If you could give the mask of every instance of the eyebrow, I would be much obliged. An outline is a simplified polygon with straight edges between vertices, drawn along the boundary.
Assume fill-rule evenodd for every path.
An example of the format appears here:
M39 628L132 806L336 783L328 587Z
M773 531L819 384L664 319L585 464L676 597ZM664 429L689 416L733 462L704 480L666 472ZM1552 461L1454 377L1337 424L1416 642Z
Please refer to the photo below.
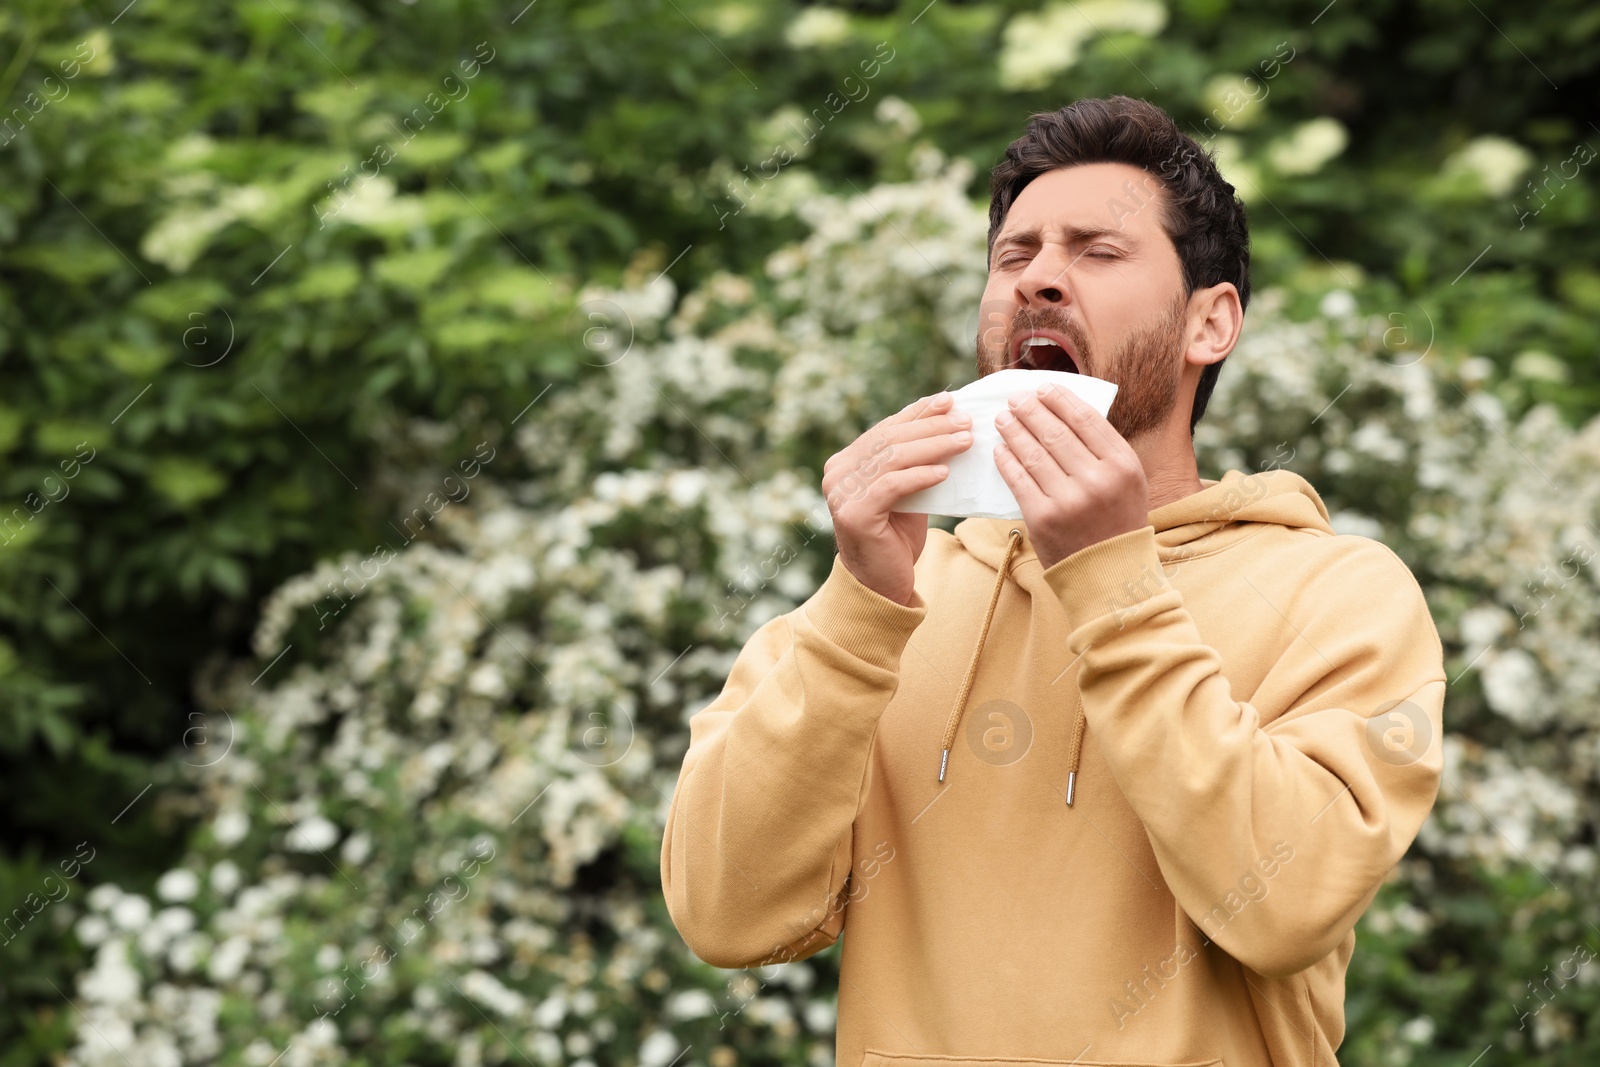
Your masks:
M1076 242L1111 237L1121 238L1132 248L1138 246L1138 240L1124 229L1098 226L1068 226L1063 229L1069 241ZM1026 246L1037 246L1042 244L1042 228L1034 226L999 235L994 244L995 251L1008 244L1016 244Z

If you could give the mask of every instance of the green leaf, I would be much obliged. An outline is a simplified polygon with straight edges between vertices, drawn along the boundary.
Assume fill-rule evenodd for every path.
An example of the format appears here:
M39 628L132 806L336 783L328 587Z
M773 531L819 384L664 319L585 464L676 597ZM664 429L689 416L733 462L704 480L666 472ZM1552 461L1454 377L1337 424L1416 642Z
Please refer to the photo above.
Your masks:
M374 266L374 272L377 277L391 285L416 295L420 295L437 281L454 259L453 253L448 248L431 248L385 256L378 260Z
M215 497L227 487L227 479L211 465L199 460L183 457L165 457L152 463L148 475L152 485L160 494L179 507L186 509L197 503Z

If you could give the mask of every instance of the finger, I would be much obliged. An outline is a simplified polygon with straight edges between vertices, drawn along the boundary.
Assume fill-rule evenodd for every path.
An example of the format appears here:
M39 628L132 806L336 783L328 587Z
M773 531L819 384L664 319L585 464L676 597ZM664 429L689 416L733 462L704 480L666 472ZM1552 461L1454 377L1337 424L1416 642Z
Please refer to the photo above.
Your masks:
M891 505L907 495L936 485L948 476L948 466L940 463L892 471L876 482L873 491L885 505Z
M994 453L995 464L1025 515L1035 511L1045 496L1029 472L1006 444L1002 443L995 446Z
M1080 445L1088 455L1101 460L1109 458L1116 450L1116 445L1109 435L1115 433L1109 422L1087 403L1067 388L1051 383L1041 388L1038 395L1040 404L1056 414L1073 432Z
M940 434L971 429L972 423L971 417L958 409L952 409L942 412L931 412L908 422L885 428L884 433L892 440L902 441Z
M870 440L874 450L884 447L893 440L907 438L897 433L905 426L918 426L927 416L947 414L951 412L953 397L946 391L927 397L917 398L899 411L880 420L850 447L832 456L824 466L825 471L830 464L853 464L861 462L859 458L853 458L856 448L864 441Z
M894 441L857 459L848 467L841 467L826 472L823 481L824 494L830 497L841 492L846 499L856 499L864 496L875 481L890 473L944 462L972 446L971 432L959 431L952 433L939 433L908 441Z
M1012 413L1012 418L1007 422L997 417L996 424L1008 451L1027 472L1041 493L1048 497L1062 496L1069 492L1068 473L1057 458L1026 423ZM1049 415L1060 433L1065 431L1060 422Z
M970 447L973 439L969 424L958 424L944 418L930 419L888 429L880 436L862 442L866 447L866 455L855 464L859 467L864 464L897 468L937 461Z
M949 432L939 432L923 437L893 443L878 453L878 469L882 471L900 470L923 465L941 463L972 447L973 439L971 432L963 429Z
M868 433L839 455L835 466L846 464L856 468L872 462L872 458L901 447L926 441L936 442L934 448L941 448L962 434L966 435L962 447L971 443L971 420L963 415L949 412L941 415L922 417L911 422L888 426ZM910 456L924 456L925 452L920 446L910 452ZM926 462L930 460L922 459L915 462Z
M858 495L840 492L828 495L828 503L836 509L844 503L860 500L869 514L878 513L886 517L894 504L907 495L936 485L948 476L948 467L943 464L929 464L887 472L862 488Z
M889 418L868 431L846 448L828 458L823 465L824 475L847 470L857 470L872 463L873 458L900 444L925 439L931 439L971 430L971 419L962 413L948 411L940 415L929 415L910 422L893 423Z
M1068 475L1086 470L1096 462L1096 456L1081 439L1073 423L1064 418L1042 396L1025 398L1013 413L1056 461L1059 467ZM1013 448L1020 452L1019 447L1013 443ZM1058 397L1051 397L1055 401L1060 402Z
M927 416L947 412L953 404L953 395L946 390L927 397L923 397L913 401L899 411L883 420L881 426L896 425L910 422Z

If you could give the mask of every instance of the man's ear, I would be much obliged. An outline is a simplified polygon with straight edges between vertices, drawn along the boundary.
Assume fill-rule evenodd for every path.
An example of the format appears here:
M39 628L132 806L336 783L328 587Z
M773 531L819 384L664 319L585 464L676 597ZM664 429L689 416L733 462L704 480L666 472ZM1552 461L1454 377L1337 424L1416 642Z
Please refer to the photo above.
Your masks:
M1236 345L1242 330L1243 311L1237 288L1229 281L1206 288L1196 290L1190 295L1185 360L1200 367L1219 362L1227 356Z

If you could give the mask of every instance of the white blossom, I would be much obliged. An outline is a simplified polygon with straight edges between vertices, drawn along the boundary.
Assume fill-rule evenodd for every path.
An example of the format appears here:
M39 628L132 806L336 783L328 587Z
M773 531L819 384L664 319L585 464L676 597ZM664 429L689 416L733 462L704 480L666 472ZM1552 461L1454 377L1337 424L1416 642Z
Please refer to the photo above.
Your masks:
M1121 31L1146 36L1157 36L1167 23L1167 8L1157 0L1070 0L1048 4L1040 11L1017 14L1006 26L999 61L999 82L1007 89L1038 89L1050 84L1054 77L1075 65L1085 44L1098 40L1100 34Z
M298 851L320 851L330 847L338 840L339 834L338 828L330 821L319 815L313 815L294 826L286 837L288 846Z
M1297 176L1316 172L1327 162L1341 153L1348 143L1348 133L1344 125L1334 118L1323 116L1299 124L1285 136L1271 145L1267 151L1268 160L1280 174Z
M1514 189L1518 180L1533 162L1532 154L1516 142L1496 135L1482 135L1471 140L1444 162L1441 171L1447 175L1465 174L1471 176L1485 194L1494 197L1506 196Z
M836 45L847 38L849 31L849 19L845 13L833 8L815 6L802 9L801 13L790 23L785 32L785 38L792 47L799 49Z
M192 900L199 890L199 879L191 870L179 868L167 872L157 882L156 891L157 896L164 900L178 902Z
M664 1067L672 1061L681 1046L679 1041L669 1032L661 1030L654 1030L646 1037L639 1048L638 1061L640 1067Z

